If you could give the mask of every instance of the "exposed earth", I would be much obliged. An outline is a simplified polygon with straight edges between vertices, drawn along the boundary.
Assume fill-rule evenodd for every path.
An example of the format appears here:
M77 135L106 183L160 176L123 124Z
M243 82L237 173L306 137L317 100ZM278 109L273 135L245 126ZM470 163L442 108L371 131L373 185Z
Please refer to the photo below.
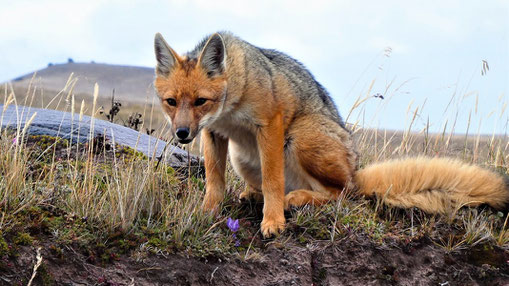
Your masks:
M302 247L291 242L276 245L268 243L261 256L244 260L238 257L215 257L197 258L181 253L161 253L138 259L127 255L119 256L110 263L104 265L89 262L89 257L69 247L56 254L50 236L37 246L31 247L25 246L20 248L17 257L4 261L7 267L0 270L0 284L5 285L22 285L20 281L26 281L30 278L35 261L36 247L41 247L41 254L43 258L43 266L39 270L33 285L494 285L509 285L509 255L501 249L486 250L481 247L449 254L425 239L402 246L379 247L371 243L366 239L348 239L332 244L317 242Z

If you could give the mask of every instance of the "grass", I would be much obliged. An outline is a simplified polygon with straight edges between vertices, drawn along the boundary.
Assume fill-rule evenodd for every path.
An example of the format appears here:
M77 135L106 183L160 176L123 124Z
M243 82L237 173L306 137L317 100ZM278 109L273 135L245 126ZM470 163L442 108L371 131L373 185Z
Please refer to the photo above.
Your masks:
M188 175L122 146L115 146L109 151L92 139L88 144L72 144L61 138L27 135L25 129L0 129L0 256L13 255L18 247L52 241L45 244L57 257L65 245L80 249L93 263L108 263L123 254L129 254L141 259L151 253L184 252L196 256L223 255L236 255L243 259L255 258L269 245L283 245L288 241L306 246L318 241L331 243L349 239L366 238L380 245L408 244L415 240L428 239L448 252L480 245L495 245L509 250L509 227L507 215L488 209L462 209L445 216L428 215L417 209L402 210L388 208L378 201L355 198L347 192L338 200L319 207L305 207L287 212L287 230L275 240L263 240L260 234L261 206L254 203L240 203L237 198L245 186L229 166L227 172L227 190L221 212L215 215L202 212L200 207L204 192L204 178ZM370 100L369 95L357 100L348 117L359 150L361 167L388 158L413 155L452 156L507 174L507 136L455 136L454 127L439 134L429 133L429 126L420 132L413 132L412 125L420 110L409 110L410 125L402 132L392 132L360 128L359 120L352 119L358 110ZM58 109L98 116L97 91L85 108L74 98L71 84L49 101L56 104ZM5 87L4 104L29 104L34 102L37 92L30 91L19 99L11 89ZM228 217L240 218L240 228L235 238L225 224ZM156 136L163 137L165 129L160 129ZM153 108L145 114L154 114Z

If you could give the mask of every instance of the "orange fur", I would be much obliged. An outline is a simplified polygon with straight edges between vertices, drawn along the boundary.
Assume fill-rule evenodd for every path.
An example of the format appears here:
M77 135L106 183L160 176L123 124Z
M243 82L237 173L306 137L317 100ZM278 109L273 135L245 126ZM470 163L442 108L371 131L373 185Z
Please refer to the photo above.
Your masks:
M228 141L224 138L210 133L206 128L202 133L201 137L202 141L205 160L205 168L207 181L206 188L206 195L202 205L204 210L214 210L223 198L223 194L225 187L225 177L224 177L226 165Z
M477 166L466 164L450 158L431 158L419 157L397 160L393 160L371 165L357 172L355 176L355 182L361 194L380 197L385 202L390 205L404 208L417 207L429 213L446 213L463 206L477 206L481 204L487 204L498 209L503 208L509 201L509 193L501 176Z
M268 236L274 233L278 233L284 229L285 220L284 215L284 158L283 154L284 134L284 129L282 116L281 112L277 112L274 116L268 123L268 124L260 129L256 137L257 138L261 164L261 171L263 179L262 184L262 192L264 199L264 217L261 224L262 228L262 232L264 236Z

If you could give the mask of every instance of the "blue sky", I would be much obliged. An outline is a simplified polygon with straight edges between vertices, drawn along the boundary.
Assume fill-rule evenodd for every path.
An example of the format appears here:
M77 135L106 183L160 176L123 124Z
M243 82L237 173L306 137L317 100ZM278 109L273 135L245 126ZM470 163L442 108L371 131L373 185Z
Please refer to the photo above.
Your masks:
M403 130L412 118L407 111L419 108L419 115L414 122L414 130L420 130L430 121L432 130L441 131L447 120L448 129L456 119L456 132L466 132L469 115L471 120L470 132L505 133L509 113L504 109L508 101L509 63L509 0L475 1L325 1L321 0L305 1L209 1L205 0L185 1L75 1L65 0L13 1L5 0L0 3L0 83L54 63L64 62L70 57L77 61L146 66L154 66L153 37L156 32L161 32L171 46L180 53L191 49L202 37L217 30L229 30L257 46L281 50L303 62L332 95L344 118L357 98L384 93L384 100L372 97L349 118L351 122L358 120L363 126ZM487 60L490 69L485 75L481 75L482 60Z

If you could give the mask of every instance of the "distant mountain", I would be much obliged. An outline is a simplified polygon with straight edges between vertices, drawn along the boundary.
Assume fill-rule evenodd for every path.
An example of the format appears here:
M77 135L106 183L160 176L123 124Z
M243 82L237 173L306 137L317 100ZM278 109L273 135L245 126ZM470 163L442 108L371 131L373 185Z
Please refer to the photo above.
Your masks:
M74 89L74 94L92 94L95 82L99 84L100 97L110 97L113 89L115 89L115 98L120 100L134 102L144 102L148 99L150 103L155 93L153 87L154 73L154 69L145 67L113 65L94 63L76 63L71 62L63 64L58 64L50 65L46 68L36 71L35 84L38 87L44 89L45 93L58 92L64 87L71 73L74 73L74 78L78 79ZM15 88L25 88L29 85L34 73L30 73L14 79L11 82Z

